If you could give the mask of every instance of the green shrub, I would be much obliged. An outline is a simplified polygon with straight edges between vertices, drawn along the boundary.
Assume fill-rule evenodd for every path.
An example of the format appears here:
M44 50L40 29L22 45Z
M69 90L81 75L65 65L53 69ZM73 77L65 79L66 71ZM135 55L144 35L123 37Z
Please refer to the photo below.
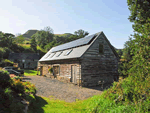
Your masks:
M4 59L8 59L9 55L12 51L12 50L7 47L4 47L5 53L4 51L3 58Z
M3 59L1 63L0 61L0 67L13 66L14 62L11 61L7 59L4 60Z
M17 80L13 79L13 81L12 86L15 91L15 92L20 93L22 93L22 95L25 91L25 87L23 83L24 82L22 82L19 80Z
M146 80L142 82L141 81L137 81L137 79L133 79L132 77L128 77L124 79L123 79L118 82L115 82L111 88L107 90L101 95L100 99L96 100L95 99L94 105L89 109L93 112L101 112L105 111L107 113L113 112L117 113L124 112L128 112L132 113L139 112L148 112L150 109L150 81L150 77L144 79Z
M53 73L53 68L51 68L53 67L49 68L49 72L52 73Z
M31 93L35 95L36 94L36 90L35 85L31 84L33 83L27 82L25 82L23 83L26 88L25 92L27 93Z
M12 78L18 80L22 81L22 78L18 76Z
M10 86L10 79L11 81L8 71L0 70L0 86L3 88Z
M5 52L4 48L0 47L0 61L2 59Z

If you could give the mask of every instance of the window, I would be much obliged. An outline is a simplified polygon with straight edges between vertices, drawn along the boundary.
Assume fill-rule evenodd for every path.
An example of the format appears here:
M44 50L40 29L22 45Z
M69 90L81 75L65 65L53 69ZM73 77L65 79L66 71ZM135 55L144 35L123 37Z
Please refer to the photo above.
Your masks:
M103 45L101 44L99 44L99 54L104 54Z
M65 54L65 56L69 55L72 51L74 49L72 49L68 50Z
M45 59L49 57L51 54L48 54L45 58Z
M62 51L60 52L59 53L56 57L59 57L62 53Z
M49 56L51 58L57 53L53 53Z

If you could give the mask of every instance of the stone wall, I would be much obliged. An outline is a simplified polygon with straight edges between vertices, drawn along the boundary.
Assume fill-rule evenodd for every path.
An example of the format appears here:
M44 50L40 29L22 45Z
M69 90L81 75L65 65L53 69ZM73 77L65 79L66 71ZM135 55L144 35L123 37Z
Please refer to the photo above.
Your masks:
M48 77L55 78L53 73L50 73L48 70L49 68L55 66L59 66L59 74L55 77L59 80L65 82L71 82L71 66L73 65L77 66L77 71L76 69L77 75L76 74L77 84L80 85L81 81L81 66L78 60L60 60L62 61L48 62L42 62L38 63L38 67L41 67L42 65L43 69L41 75L44 75Z

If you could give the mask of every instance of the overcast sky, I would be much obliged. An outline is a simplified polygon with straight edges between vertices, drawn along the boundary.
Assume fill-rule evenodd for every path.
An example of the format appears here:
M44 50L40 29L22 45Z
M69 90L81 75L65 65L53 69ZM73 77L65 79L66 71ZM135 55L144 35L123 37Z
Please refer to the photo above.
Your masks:
M124 43L129 39L130 34L133 34L132 23L129 22L128 18L130 14L127 4L127 0L3 0L0 4L0 31L1 31L5 33L11 33L16 35L18 33L24 34L27 30L31 29L35 29L40 30L45 28L43 27L49 26L53 29L55 34L72 33L77 30L82 29L89 32L91 34L93 34L102 31L104 32L108 39L114 47L119 48L123 48Z

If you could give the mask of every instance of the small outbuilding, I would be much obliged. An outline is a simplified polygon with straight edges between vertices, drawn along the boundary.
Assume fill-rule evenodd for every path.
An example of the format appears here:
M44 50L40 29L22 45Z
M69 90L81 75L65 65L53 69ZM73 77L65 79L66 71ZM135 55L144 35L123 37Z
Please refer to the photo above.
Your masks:
M37 53L10 53L9 56L8 60L9 58L9 60L15 62L13 63L18 63L18 67L22 68L23 69L36 69L37 67L38 62L40 58L40 55Z
M112 83L113 81L118 79L118 62L119 58L114 48L110 43L102 31L98 33L94 34L83 38L72 41L68 43L64 44L54 47L47 52L38 62L38 66L40 70L40 75L44 75L48 77L55 78L62 81L73 82L71 83L77 84L81 86L93 86L98 85L104 83Z

